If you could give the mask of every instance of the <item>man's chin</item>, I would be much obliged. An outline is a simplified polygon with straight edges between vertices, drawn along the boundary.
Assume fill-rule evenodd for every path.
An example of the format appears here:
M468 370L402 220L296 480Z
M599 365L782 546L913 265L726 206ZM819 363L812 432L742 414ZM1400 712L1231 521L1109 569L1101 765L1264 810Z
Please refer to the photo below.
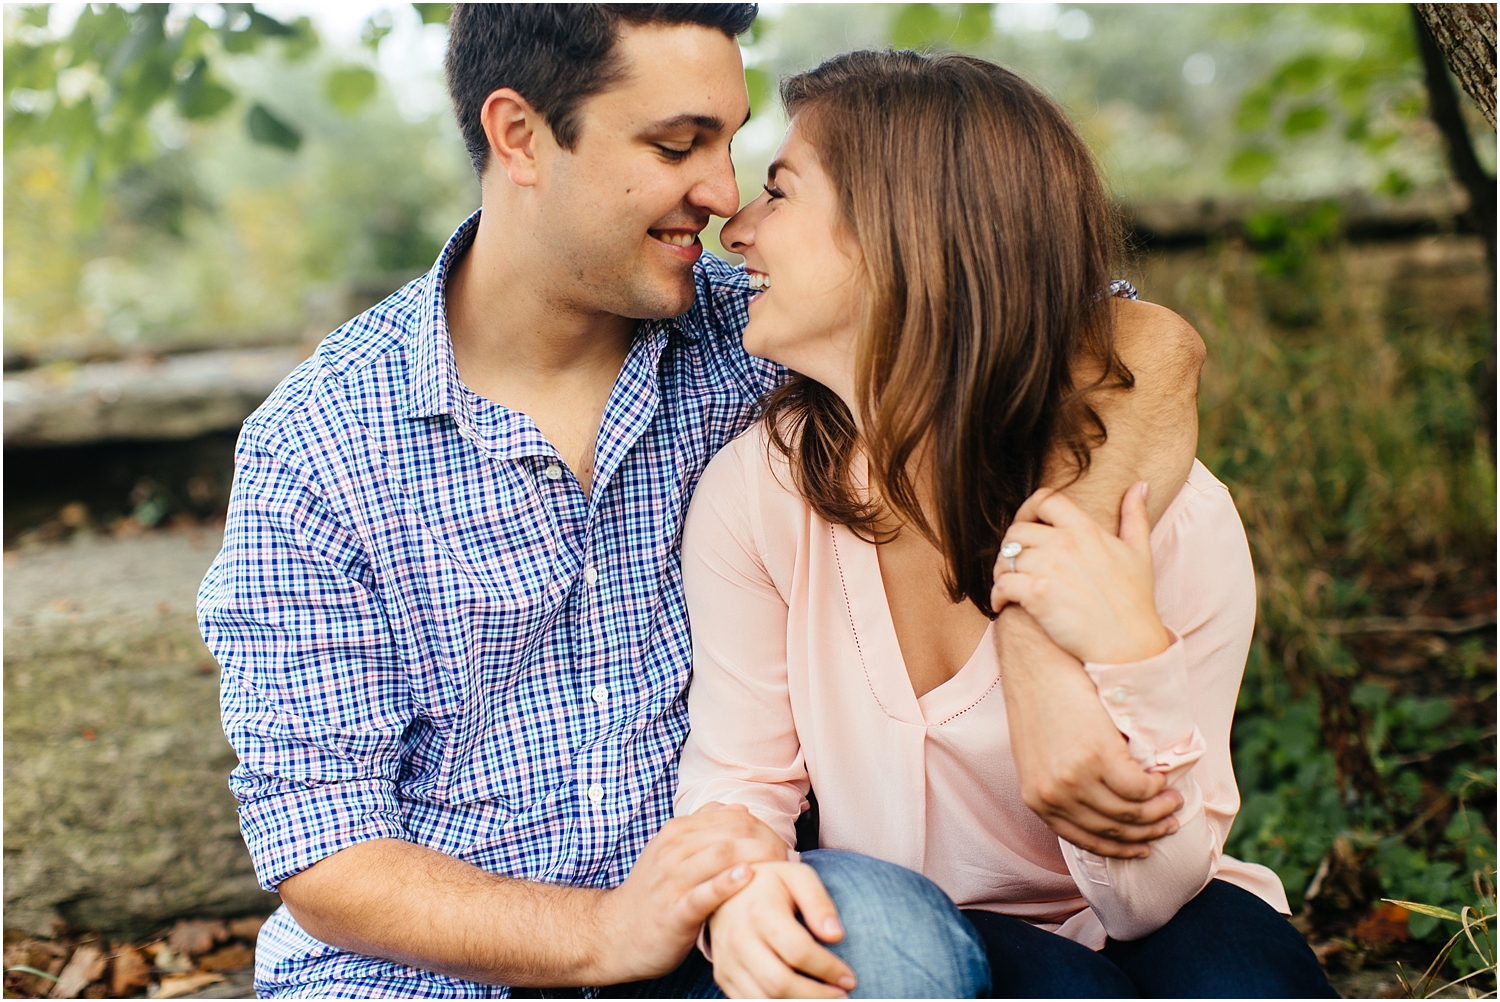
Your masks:
M631 289L627 304L620 315L639 320L663 320L679 317L692 307L696 294L696 286L691 269L688 269L680 280L661 280L650 283L641 283Z

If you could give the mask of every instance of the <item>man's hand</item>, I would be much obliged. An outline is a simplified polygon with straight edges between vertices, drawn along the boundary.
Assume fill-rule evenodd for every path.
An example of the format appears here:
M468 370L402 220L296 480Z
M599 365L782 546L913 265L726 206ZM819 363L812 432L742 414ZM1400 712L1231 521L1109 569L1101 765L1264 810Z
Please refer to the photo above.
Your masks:
M1059 836L1081 848L1107 857L1134 858L1150 855L1146 843L1176 831L1177 823L1171 816L1182 804L1181 794L1166 787L1163 775L1147 772L1128 755L1127 743L1099 701L1096 687L1079 662L1056 646L1023 609L1008 605L997 623L996 640L1004 667L1003 682L1012 749L1025 803Z
M691 815L669 820L647 845L625 881L599 899L598 920L602 945L599 976L587 984L619 984L660 976L676 969L693 947L702 926L717 909L752 882L752 863L786 862L789 848L783 839L741 805L709 803Z
M814 870L806 864L785 862L756 864L754 881L722 906L710 921L715 980L730 998L844 998L857 985L854 973L845 963L819 943L837 943L844 935L835 907Z
M692 948L703 921L714 909L748 884L753 875L748 863L787 859L787 843L743 808L710 803L694 815L669 821L648 844L626 881L612 891L551 885L503 877L427 847L393 839L376 839L347 847L283 881L279 889L284 903L307 933L336 947L472 981L513 986L575 986L616 984L655 977L672 971Z

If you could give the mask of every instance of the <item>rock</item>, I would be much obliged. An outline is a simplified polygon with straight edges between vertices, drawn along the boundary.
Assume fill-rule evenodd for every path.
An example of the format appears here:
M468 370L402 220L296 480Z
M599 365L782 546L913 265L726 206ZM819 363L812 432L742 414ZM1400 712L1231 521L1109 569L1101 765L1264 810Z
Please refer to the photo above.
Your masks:
M300 347L266 348L208 351L156 359L78 364L63 362L4 377L4 443L6 447L70 445L107 440L180 439L236 428L308 353Z
M193 608L197 585L221 543L217 532L201 529L146 534L127 540L80 536L71 542L6 553L4 609L4 898L6 927L46 935L56 920L133 940L181 916L233 916L269 913L278 899L258 889L226 780L237 759L222 734L218 712L218 672L198 634Z

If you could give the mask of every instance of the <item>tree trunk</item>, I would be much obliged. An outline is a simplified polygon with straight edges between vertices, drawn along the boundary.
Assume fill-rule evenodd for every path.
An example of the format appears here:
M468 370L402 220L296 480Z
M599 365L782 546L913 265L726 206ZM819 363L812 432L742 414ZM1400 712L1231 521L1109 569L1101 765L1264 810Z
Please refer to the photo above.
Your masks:
M1485 172L1478 160L1448 71L1451 66L1494 127L1496 70L1495 57L1496 17L1494 4L1412 4L1416 33L1424 69L1430 113L1445 140L1451 172L1469 196L1469 207L1465 214L1467 226L1484 240L1491 285L1491 303L1496 295L1497 246L1496 179ZM1487 439L1491 460L1496 457L1496 356L1492 337L1475 384L1479 423Z
M1412 5L1444 56L1447 64L1494 129L1496 125L1496 5L1477 3L1418 3Z

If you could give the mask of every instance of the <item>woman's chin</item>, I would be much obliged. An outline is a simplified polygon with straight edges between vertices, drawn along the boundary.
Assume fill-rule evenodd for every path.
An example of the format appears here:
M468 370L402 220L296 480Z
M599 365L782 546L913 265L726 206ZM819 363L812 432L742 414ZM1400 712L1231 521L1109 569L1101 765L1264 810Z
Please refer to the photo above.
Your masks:
M750 355L777 361L773 354L775 341L766 323L758 323L753 316L743 333L743 346Z

